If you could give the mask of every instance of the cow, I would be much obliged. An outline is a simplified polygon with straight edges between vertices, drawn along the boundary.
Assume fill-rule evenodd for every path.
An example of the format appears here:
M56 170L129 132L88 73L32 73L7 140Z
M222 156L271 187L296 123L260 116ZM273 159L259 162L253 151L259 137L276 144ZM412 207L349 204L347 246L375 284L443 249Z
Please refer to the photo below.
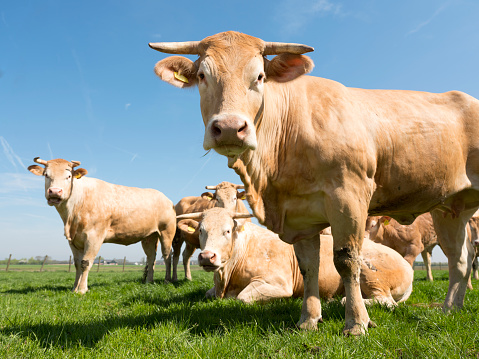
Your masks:
M82 294L88 291L88 274L103 242L129 245L140 241L147 257L147 269L146 282L153 282L153 277L157 246L160 240L162 255L167 264L170 260L171 247L176 228L176 215L173 203L162 193L153 189L143 189L112 184L98 179L85 177L87 170L82 168L74 168L80 166L80 162L57 159L46 161L36 157L33 161L44 166L32 165L27 169L36 175L45 177L45 195L48 205L55 207L64 224L64 233L73 254L76 274L73 291ZM172 279L167 265L166 281Z
M179 220L178 227L187 235L193 231L199 236L201 251L198 257L199 264L205 271L214 271L214 288L205 293L207 297L225 298L232 297L247 303L255 301L267 301L278 298L299 297L303 296L303 281L293 247L279 239L278 235L257 225L243 221L248 216L242 213L232 213L223 208L213 208L200 213L194 213L178 216ZM406 300L412 292L413 270L400 254L387 247L365 239L363 243L360 277L360 288L366 303L376 302L392 307ZM333 238L329 235L321 235L319 277L319 296L324 299L330 299L344 294L344 286L340 276L333 265Z
M359 283L361 245L364 237L365 223L368 216L389 215L402 224L410 224L422 213L431 212L439 242L449 261L449 287L443 307L445 312L462 308L471 266L469 256L473 249L465 234L466 223L479 206L479 101L465 93L454 91L440 94L412 91L349 88L332 80L305 75L314 68L313 60L302 54L315 50L310 46L291 43L270 42L238 32L228 31L197 41L149 43L152 49L167 53L199 55L195 62L183 56L170 56L155 64L155 72L163 81L181 88L198 86L201 112L205 128L203 147L206 151L212 149L228 158L228 166L236 171L245 186L247 200L257 220L294 247L304 279L304 296L299 325L303 329L317 329L317 322L322 318L318 287L320 231L330 225L334 241L334 263L345 285L346 298L344 335L363 335L372 323L362 300Z
M479 278L479 267L478 263L479 251L479 216L474 215L468 222L467 232L470 240L474 248L473 256L472 271L472 275L477 281ZM468 287L472 290L472 284L469 280Z
M209 208L218 207L222 207L235 212L249 213L242 199L245 199L245 193L238 190L244 189L244 185L238 185L225 181L215 186L205 186L206 189L216 191L213 193L209 192L205 192L199 196L190 196L182 199L175 205L176 214L178 215L195 212L200 212ZM186 242L185 248L183 252L183 262L185 273L185 279L191 280L190 260L194 252L199 247L199 240L197 236L184 236L181 231L177 230L173 242L173 281L177 281L177 267L179 259L179 255L182 245Z
M415 259L421 253L427 271L426 280L433 281L431 266L431 257L433 248L438 244L437 236L434 227L432 217L430 213L426 213L417 217L413 223L409 225L402 225L395 220L387 216L379 217L369 217L366 226L366 232L369 232L369 238L375 242L389 247L393 249L403 256L406 261L413 267Z

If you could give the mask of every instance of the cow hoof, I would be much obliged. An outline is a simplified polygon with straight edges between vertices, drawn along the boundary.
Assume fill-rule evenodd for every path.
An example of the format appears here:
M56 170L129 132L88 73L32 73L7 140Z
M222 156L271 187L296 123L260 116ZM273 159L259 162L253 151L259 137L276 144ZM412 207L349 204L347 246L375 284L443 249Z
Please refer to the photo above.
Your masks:
M354 324L351 328L345 328L343 331L343 335L347 336L347 337L351 336L355 337L366 334L367 333L367 328L372 328L376 328L377 327L376 323L369 319L368 324L366 329L366 327L362 324L357 324L359 323Z
M322 317L320 317L320 318L316 320L312 319L309 319L302 322L298 322L297 325L298 328L302 330L313 331L317 330L317 323L323 323Z

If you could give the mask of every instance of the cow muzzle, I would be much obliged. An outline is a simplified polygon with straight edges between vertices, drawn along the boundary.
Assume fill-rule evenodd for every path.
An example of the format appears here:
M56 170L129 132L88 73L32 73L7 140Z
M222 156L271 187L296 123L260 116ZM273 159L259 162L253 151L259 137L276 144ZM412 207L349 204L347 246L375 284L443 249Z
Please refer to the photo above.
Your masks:
M242 115L217 115L209 123L206 129L204 143L205 150L213 149L220 154L227 156L239 155L249 148L253 150L257 147L256 136L254 126L251 121Z
M217 260L217 255L213 252L206 250L201 252L198 256L198 264L203 267L204 270L209 271L214 271L218 269L220 267L215 263Z
M60 204L63 200L63 189L59 188L52 187L47 190L47 201L50 206L56 205Z

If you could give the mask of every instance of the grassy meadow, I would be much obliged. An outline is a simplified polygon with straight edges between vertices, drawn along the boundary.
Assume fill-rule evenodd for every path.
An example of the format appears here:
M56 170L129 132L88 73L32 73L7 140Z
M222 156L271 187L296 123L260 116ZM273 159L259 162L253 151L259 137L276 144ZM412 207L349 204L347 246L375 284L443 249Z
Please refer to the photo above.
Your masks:
M470 358L479 358L479 281L473 280L474 290L467 292L464 310L444 316L439 305L444 299L448 284L448 271L434 271L435 283L425 282L425 271L415 271L414 292L409 300L394 310L375 305L369 309L370 316L379 326L369 330L368 335L358 338L342 337L344 310L337 300L323 304L323 323L318 325L318 332L304 332L296 329L295 323L299 319L302 301L298 299L279 300L268 304L246 305L234 300L206 300L203 295L212 285L212 274L194 268L192 283L182 279L176 283L163 283L164 267L159 266L155 274L155 284L145 285L141 283L141 268L131 266L123 273L121 267L93 269L89 277L89 292L83 296L70 292L74 278L74 272L68 273L68 266L45 272L20 270L0 271L0 358L252 358Z

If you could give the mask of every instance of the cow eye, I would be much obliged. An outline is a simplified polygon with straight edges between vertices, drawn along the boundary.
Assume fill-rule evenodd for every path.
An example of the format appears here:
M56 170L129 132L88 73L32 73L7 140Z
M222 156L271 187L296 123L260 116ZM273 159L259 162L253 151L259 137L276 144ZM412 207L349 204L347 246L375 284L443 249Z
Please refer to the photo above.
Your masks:
M205 76L204 73L200 73L199 72L198 77L200 80L204 80Z
M67 178L67 180L71 178L71 175L68 175Z
M258 82L261 82L264 78L264 74L262 73L261 72L258 76Z
M224 232L225 235L230 234L231 231L229 229Z

